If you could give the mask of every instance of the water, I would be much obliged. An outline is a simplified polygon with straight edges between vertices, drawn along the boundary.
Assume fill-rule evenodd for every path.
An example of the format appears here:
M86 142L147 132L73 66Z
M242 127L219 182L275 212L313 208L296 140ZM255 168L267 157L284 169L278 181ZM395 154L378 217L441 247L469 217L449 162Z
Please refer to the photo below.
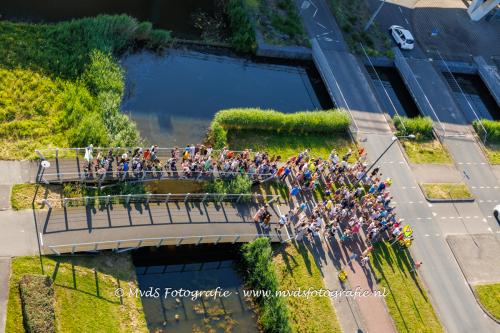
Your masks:
M367 70L374 83L374 85L386 111L393 117L396 114L412 118L420 115L419 110L396 69L391 67L376 67L374 72L371 66L366 66ZM387 96L388 94L390 98L390 101Z
M221 109L241 107L259 107L265 109L270 108L284 112L291 112L320 109L324 106L331 107L331 101L325 98L319 99L316 94L315 86L324 89L319 79L309 77L310 68L255 62L247 59L175 49L170 49L165 55L161 56L146 52L131 55L120 61L126 70L126 94L121 108L136 121L142 136L150 143L156 143L162 146L182 145L201 142L215 113Z
M196 300L180 297L141 297L146 319L150 332L174 332L178 333L205 332L221 333L238 332L258 332L255 315L250 305L242 296L242 281L235 269L233 258L236 251L234 247L229 245L205 246L199 246L163 247L158 250L145 249L135 252L133 256L140 288L145 291L150 287L161 289L162 295L165 288L195 290L214 290L219 286L224 291L232 292L230 296L217 298L207 297Z
M482 118L500 120L500 109L495 100L491 95L488 89L479 75L471 74L453 73L453 77L449 72L442 72L451 89L456 100L464 112L467 118L471 121L476 120L475 112L479 118ZM472 106L473 112L471 109Z
M58 22L78 18L95 16L101 14L127 14L141 21L151 21L155 27L173 31L174 36L182 38L198 38L201 32L193 26L193 13L200 11L212 17L221 9L216 5L221 0L85 0L68 2L68 0L4 0L0 5L0 17L4 19L17 20L33 22Z

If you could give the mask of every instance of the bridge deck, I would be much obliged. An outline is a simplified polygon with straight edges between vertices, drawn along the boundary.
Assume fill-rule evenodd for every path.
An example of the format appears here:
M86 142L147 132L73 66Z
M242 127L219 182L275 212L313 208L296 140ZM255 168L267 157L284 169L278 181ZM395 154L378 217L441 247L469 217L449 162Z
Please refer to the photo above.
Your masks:
M249 203L242 204L227 202L218 203L206 202L169 202L167 203L133 204L129 205L119 204L99 207L85 206L47 209L37 211L37 219L38 229L41 234L44 252L49 253L53 247L58 252L87 251L97 249L109 249L129 247L159 245L176 244L180 242L184 244L216 242L246 242L255 238L259 234L269 235L276 242L289 236L277 234L275 229L279 214L279 207L271 205L268 210L272 215L272 226L270 231L263 230L259 225L253 221L253 216L258 208L257 204ZM74 249L72 244L81 244Z

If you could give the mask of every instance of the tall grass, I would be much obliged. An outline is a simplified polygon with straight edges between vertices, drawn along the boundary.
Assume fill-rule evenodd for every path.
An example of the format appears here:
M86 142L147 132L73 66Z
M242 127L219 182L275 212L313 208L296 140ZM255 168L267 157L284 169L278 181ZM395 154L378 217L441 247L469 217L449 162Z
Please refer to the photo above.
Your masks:
M486 136L486 141L496 144L500 144L500 121L497 121L485 119L477 120L473 121L473 126L477 134L482 138L484 138L484 131L481 125L482 124L486 130L487 135Z
M255 290L263 290L270 291L273 295L278 289L279 284L272 260L272 250L270 242L267 238L260 238L252 242L245 244L242 248L242 253L246 276L246 282L249 287ZM288 333L292 331L289 321L289 313L283 298L279 297L265 297L261 296L256 298L255 300L259 307L260 316L259 317L261 326L263 331L269 333Z
M135 125L119 110L124 88L124 74L114 57L134 47L146 47L157 49L166 46L170 39L169 32L152 29L149 23L141 23L126 15L109 16L104 15L93 18L87 18L54 24L31 24L0 21L0 159L11 159L33 157L33 149L40 146L84 146L89 144L129 146L138 142L139 135Z
M433 123L431 117L421 117L409 118L405 117L395 116L393 119L396 128L399 134L404 135L408 135L412 134L416 136L417 140L425 140L433 138Z
M253 52L256 47L256 42L254 22L252 4L247 0L228 0L226 7L226 13L229 19L230 27L232 35L231 38L231 44L237 51L246 52Z

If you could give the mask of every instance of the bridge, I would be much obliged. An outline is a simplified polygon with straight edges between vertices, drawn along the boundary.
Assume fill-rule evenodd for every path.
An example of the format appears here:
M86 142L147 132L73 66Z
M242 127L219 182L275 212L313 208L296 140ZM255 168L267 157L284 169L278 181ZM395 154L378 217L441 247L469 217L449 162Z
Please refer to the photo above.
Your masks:
M86 148L59 148L41 149L35 150L41 162L36 177L36 182L48 184L77 183L99 186L106 184L120 182L139 182L169 179L211 180L219 178L226 179L245 174L255 180L267 181L274 176L270 173L247 172L249 173L224 171L214 163L209 170L196 171L184 170L179 160L175 164L175 170L165 164L157 168L144 168L139 172L134 171L131 166L127 171L119 170L117 161L123 154L127 154L129 159L136 148L104 147L93 147L93 153L95 159L100 153L104 158L111 150L114 161L108 169L88 162L85 158ZM163 163L169 160L175 148L157 148L158 152L155 156ZM214 150L211 154L213 161L217 160L220 150ZM177 149L181 154L185 149L181 147ZM232 151L236 154L242 151Z
M289 230L285 227L279 228L277 224L280 214L280 195L242 194L217 194L201 193L199 194L151 194L66 198L59 200L43 200L44 208L35 210L35 217L40 245L45 254L57 254L105 250L124 251L144 246L178 245L208 243L235 243L248 242L259 237L268 237L274 242L285 242L291 238ZM254 213L266 203L273 222L268 230L253 220Z

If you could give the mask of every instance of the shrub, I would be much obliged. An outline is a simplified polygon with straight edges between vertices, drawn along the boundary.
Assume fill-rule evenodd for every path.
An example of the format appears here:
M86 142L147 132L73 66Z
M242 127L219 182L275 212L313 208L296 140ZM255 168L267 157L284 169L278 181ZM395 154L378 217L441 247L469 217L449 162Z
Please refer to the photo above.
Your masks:
M54 294L54 291L51 279L47 276L31 275L24 275L19 282L19 286L25 330L29 333L48 333L55 332Z
M242 248L242 254L245 271L245 279L248 287L257 290L269 291L273 295L278 289L278 282L272 260L272 250L269 239L265 238L260 238L252 242L245 244ZM273 333L287 333L292 331L289 321L289 313L283 298L274 296L266 297L261 295L255 299L260 311L260 323L263 331Z
M252 20L252 10L246 6L244 0L228 0L225 10L229 20L229 24L232 34L231 39L231 43L237 51L246 52L253 52L256 47L255 29Z
M233 179L227 180L217 179L214 181L206 183L204 187L204 191L210 193L216 193L239 194L250 194L251 190L252 182L248 176L244 175L238 175Z
M485 119L481 119L481 121L477 120L473 121L473 126L477 134L482 138L484 138L484 133L485 135L482 125L481 127L481 122L482 124L486 130L486 140L492 143L500 143L500 121L496 121Z
M232 129L239 130L265 130L281 132L298 133L345 133L348 129L351 120L345 111L339 110L300 112L287 114L271 110L251 109L230 109L220 111L214 116L214 121L218 123L226 130Z
M401 117L397 115L393 117L394 124L397 130L399 135L407 135L414 134L418 140L427 139L433 139L433 123L431 117L421 117L421 116L413 118Z
M214 120L211 124L209 132L209 141L211 142L215 149L221 149L227 146L227 131L221 126L219 122L215 121Z

